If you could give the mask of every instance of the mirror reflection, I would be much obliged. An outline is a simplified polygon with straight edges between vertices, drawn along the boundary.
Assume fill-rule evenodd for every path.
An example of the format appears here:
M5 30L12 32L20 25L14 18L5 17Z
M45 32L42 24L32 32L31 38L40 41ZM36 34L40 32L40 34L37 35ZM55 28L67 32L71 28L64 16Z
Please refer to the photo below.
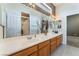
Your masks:
M56 22L52 20L56 20L53 18L52 18L50 14L51 10L49 10L49 12L42 10L39 6L38 8L38 4L33 4L33 6L26 3L21 3L23 4L18 3L14 4L16 3L9 3L11 4L4 3L6 4L1 4L3 8L0 10L4 13L1 13L2 20L1 18L2 23L1 21L0 24L0 38L8 38L20 36L33 35L35 35L41 33L47 33L51 31L51 32L55 31L59 28L61 28L60 22L61 24L61 22L56 21ZM40 4L42 5L41 2Z

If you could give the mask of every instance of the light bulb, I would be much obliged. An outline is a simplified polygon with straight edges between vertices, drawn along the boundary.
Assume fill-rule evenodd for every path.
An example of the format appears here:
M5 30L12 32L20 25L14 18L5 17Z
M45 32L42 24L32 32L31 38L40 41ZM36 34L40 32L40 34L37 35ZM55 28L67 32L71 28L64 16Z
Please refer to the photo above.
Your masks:
M32 3L29 3L29 5L32 5Z

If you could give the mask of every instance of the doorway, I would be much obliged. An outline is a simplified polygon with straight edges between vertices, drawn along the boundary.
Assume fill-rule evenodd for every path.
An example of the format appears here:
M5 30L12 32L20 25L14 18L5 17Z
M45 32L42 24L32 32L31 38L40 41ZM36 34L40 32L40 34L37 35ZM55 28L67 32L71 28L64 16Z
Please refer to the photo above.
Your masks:
M79 14L77 14L73 15L67 16L67 44L75 47L79 47Z
M30 33L30 25L29 14L22 12L21 13L21 35L29 35Z

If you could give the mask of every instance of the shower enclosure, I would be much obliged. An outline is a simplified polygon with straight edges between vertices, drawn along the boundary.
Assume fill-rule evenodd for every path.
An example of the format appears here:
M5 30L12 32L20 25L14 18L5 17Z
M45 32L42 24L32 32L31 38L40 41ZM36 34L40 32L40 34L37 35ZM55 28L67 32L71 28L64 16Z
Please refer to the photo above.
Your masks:
M68 39L67 38L68 45L73 45L71 46L79 47L79 14L75 14L75 15L68 16L67 19L67 37Z

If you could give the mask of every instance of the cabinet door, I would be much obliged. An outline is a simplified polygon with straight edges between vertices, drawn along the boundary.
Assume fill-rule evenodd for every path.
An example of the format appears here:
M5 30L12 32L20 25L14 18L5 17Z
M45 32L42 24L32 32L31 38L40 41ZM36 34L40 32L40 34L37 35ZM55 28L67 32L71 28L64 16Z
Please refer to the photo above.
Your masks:
M56 47L56 44L52 44L54 45L51 45L51 54L55 51Z
M57 37L57 47L61 45L60 44L62 43L62 35L61 35Z
M57 41L56 37L54 38L52 38L51 41L51 54L55 51L56 47L56 41Z
M39 56L46 56L50 55L50 45L49 44L43 47L44 48L39 49Z
M59 39L57 39L57 47L60 46L61 42L61 40Z

